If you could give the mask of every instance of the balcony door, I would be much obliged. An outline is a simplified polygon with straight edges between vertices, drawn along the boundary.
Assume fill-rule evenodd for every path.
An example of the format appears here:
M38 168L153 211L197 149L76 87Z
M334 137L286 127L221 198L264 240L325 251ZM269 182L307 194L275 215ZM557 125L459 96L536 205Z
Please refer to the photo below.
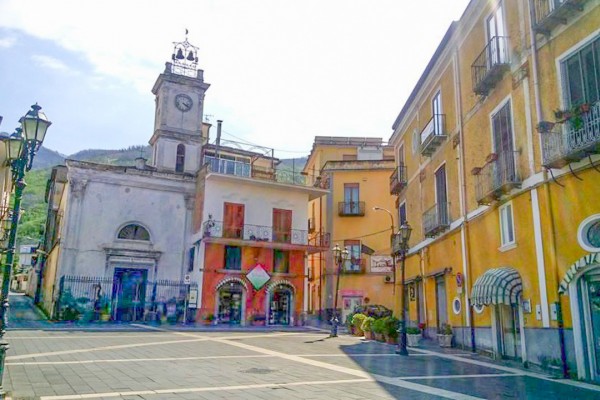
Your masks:
M498 157L493 172L494 188L504 183L516 181L515 148L514 144L512 127L511 108L510 100L505 105L500 108L492 117L493 142L494 150Z
M442 116L443 112L442 105L441 91L438 91L432 100L432 110L434 135L443 135L443 129L442 122L443 124Z
M345 263L344 268L344 272L361 272L361 242L358 240L344 240L344 247L348 248L349 254L349 259Z
M348 215L359 214L359 183L345 183L344 186L344 213Z
M445 165L444 163L435 173L436 204L437 206L437 215L436 226L449 225L448 216L448 202L447 193L446 176Z
M501 1L498 6L487 19L487 42L489 45L488 52L488 69L498 64L504 64L507 60L507 45L504 39L503 39L506 35L504 20L503 5Z
M224 205L224 211L223 236L227 238L232 238L241 239L243 234L244 222L244 204L230 203L225 202Z
M292 210L277 209L273 209L273 237L274 241L284 243L291 243L292 218Z

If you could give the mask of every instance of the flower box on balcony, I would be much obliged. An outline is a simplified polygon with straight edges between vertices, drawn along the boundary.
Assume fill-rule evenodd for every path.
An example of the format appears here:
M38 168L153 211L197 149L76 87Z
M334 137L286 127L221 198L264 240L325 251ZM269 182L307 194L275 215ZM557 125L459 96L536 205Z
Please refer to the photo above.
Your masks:
M496 153L490 153L486 158L486 163L490 163L496 161L498 158L498 154Z

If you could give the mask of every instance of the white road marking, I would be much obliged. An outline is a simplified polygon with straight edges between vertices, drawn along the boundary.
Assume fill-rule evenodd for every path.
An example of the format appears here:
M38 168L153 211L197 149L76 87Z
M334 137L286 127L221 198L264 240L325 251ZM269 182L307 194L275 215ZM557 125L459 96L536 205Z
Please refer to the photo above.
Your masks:
M43 361L21 362L9 362L4 365L8 366L27 365L57 365L80 364L109 363L143 362L162 361L189 361L211 359L234 359L257 358L271 358L274 356L262 355L224 355L220 356L209 356L187 357L175 357L153 358L114 359L79 360L69 361Z
M523 375L539 379L586 389L598 392L600 392L600 387L598 386L586 383L574 381L569 379L555 379L544 375L515 368L503 366L482 361L465 358L455 355L443 353L439 353L434 351L421 349L412 349L425 354L437 355L438 357L475 365L486 367L511 373Z
M119 392L97 393L69 395L43 396L40 397L41 400L67 400L84 399L108 397L113 397L150 395L165 394L192 393L203 392L220 391L241 390L286 387L294 386L315 385L345 384L352 383L356 383L373 382L373 379L347 379L345 380L315 381L311 381L284 383L276 383L243 385L208 387L184 388L167 389Z
M398 377L398 379L405 380L418 380L441 379L450 379L473 378L486 378L505 377L509 377L524 376L523 372L519 374L513 373L500 373L496 374L478 374L456 375L444 375L422 376L406 376Z
M84 339L109 338L117 338L121 339L126 338L146 338L167 337L172 335L160 333L153 334L149 332L145 335L125 335L121 334L117 335L83 335L61 336L7 336L6 338L10 340L33 340L38 339L42 340L53 339ZM147 335L151 334L151 336Z

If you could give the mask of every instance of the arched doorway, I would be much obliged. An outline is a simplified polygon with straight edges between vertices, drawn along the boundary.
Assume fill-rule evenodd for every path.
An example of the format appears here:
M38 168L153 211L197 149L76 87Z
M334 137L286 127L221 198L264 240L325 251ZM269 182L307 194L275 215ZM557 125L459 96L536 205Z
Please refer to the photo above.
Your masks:
M267 321L268 325L293 325L294 295L294 287L288 281L281 281L270 285L267 289L267 299L268 303L267 308Z
M243 324L245 311L245 298L246 288L244 282L238 279L230 279L222 282L216 287L216 309L217 323L237 325Z
M594 253L581 258L568 269L566 274L559 286L559 294L568 294L570 299L577 366L579 377L600 383L600 335L600 253Z

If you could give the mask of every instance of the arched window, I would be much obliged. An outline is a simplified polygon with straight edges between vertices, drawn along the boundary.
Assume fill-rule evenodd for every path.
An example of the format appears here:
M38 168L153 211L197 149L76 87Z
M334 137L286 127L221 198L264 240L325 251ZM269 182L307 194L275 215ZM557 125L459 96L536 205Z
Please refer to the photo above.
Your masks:
M180 143L177 147L176 163L175 172L179 172L180 173L184 171L185 155L185 145Z
M121 229L118 234L118 239L136 240L143 241L150 241L150 237L149 233L146 228L142 227L141 225L135 224L128 224Z

